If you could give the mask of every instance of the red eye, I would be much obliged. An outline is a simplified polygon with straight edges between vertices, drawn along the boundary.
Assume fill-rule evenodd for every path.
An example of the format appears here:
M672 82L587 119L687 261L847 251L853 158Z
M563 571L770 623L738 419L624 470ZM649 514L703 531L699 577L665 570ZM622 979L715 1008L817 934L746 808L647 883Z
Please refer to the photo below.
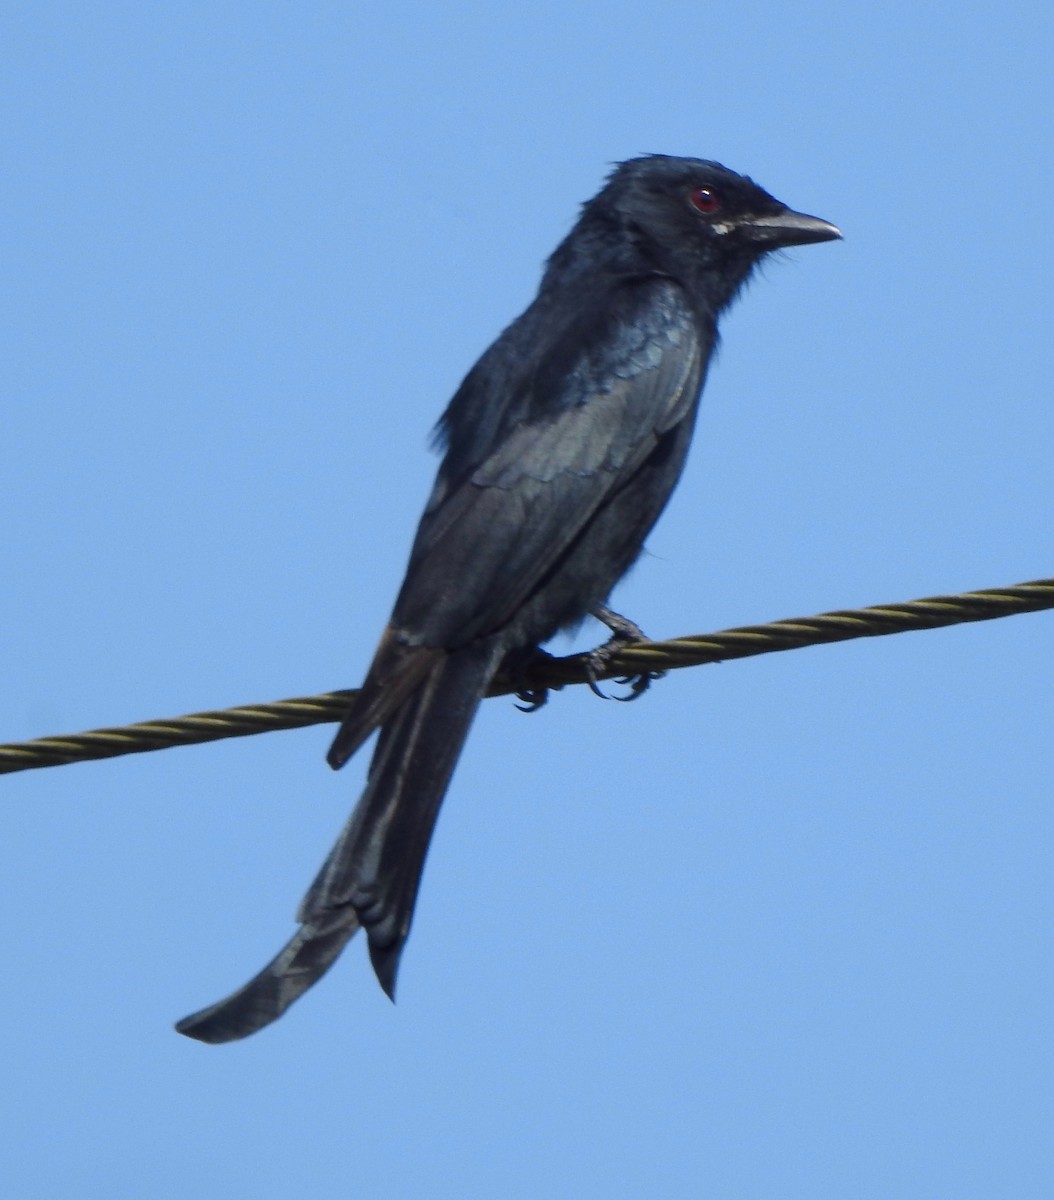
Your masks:
M722 204L720 193L711 187L701 187L693 190L690 195L690 202L697 211L706 215L712 215L720 209Z

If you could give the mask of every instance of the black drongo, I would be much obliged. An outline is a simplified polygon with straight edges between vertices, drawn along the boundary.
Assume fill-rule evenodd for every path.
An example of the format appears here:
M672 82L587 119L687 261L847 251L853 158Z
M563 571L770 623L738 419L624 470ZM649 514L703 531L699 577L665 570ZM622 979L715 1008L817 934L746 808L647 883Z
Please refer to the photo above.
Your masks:
M496 340L465 378L437 426L444 457L412 549L405 580L363 686L356 695L329 751L329 764L339 768L375 730L380 730L364 793L298 910L299 930L274 960L237 993L179 1022L178 1031L210 1043L239 1039L272 1022L325 972L360 926L366 931L374 971L390 997L438 810L478 705L496 671L526 661L532 649L592 612L605 616L608 594L638 556L681 473L720 317L761 258L774 249L841 237L830 223L792 211L748 179L709 161L652 154L619 164L548 262L535 301Z

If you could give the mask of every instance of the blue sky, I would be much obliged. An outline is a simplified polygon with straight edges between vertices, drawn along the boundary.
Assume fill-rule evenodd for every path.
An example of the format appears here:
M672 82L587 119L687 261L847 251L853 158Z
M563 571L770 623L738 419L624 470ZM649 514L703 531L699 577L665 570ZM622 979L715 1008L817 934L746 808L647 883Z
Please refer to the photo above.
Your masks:
M0 741L356 685L387 615L434 466L426 435L468 366L532 295L539 268L613 161L649 150L716 158L846 231L845 243L802 248L768 264L729 318L683 484L615 602L657 637L1051 575L1053 144L1054 18L1037 5L575 3L518 5L58 4L9 4L0 31L3 458ZM4 778L0 1051L9 1194L36 1197L337 1196L431 1197L1048 1198L1053 1194L1052 616L1040 615L678 672L636 705L605 704L576 689L527 718L504 699L484 705L440 820L393 1009L373 982L361 944L276 1027L236 1047L205 1048L174 1035L171 1022L244 981L287 937L294 908L359 790L364 759L335 776L323 764L327 727Z

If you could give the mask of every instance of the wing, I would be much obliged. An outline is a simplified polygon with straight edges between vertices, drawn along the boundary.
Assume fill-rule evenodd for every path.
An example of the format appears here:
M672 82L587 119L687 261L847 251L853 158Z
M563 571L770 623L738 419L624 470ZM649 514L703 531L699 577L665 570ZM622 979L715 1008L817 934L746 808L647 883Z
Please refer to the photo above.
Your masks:
M513 381L499 351L494 380L515 395L492 395L490 406L514 418L490 422L495 434L475 462L466 463L458 445L471 444L472 432L460 435L454 405L446 418L451 448L418 531L407 574L392 618L397 637L411 644L453 648L501 629L512 620L606 503L634 476L665 434L694 412L711 343L678 284L666 278L648 278L621 284L555 340L543 361L525 364L530 376ZM468 415L487 409L476 393L463 407ZM486 372L473 382L474 391L488 386Z

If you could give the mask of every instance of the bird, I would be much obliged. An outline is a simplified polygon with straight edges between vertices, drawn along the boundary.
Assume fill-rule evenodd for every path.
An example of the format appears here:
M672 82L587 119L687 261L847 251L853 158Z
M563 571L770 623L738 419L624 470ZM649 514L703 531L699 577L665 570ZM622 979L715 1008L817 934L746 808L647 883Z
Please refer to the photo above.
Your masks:
M747 177L709 160L649 153L617 164L545 265L537 295L470 369L435 428L442 460L414 540L404 581L362 687L353 697L327 756L331 767L339 768L378 730L363 794L298 908L296 932L274 959L237 992L177 1023L178 1032L210 1044L239 1040L272 1023L327 971L357 929L364 929L374 972L385 993L393 1000L399 959L409 933L424 862L442 800L479 705L496 673L520 677L548 639L595 614L614 630L609 648L641 635L607 606L609 594L639 555L682 472L709 363L718 343L718 322L763 257L782 248L842 238L837 226L790 209Z

